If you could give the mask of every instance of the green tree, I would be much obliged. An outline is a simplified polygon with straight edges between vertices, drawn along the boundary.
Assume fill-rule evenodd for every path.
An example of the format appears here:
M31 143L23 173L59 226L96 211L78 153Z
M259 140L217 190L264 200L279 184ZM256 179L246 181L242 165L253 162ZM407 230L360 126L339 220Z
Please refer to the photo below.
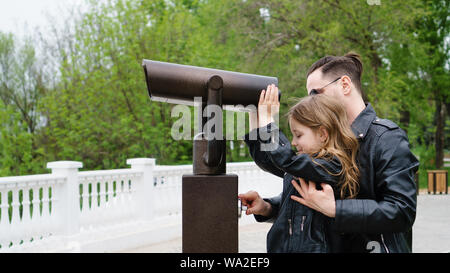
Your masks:
M0 118L1 122L0 157L0 175L19 175L38 172L42 172L46 166L43 160L43 149L38 144L36 140L36 135L40 128L41 115L37 109L38 104L41 96L45 94L46 90L44 73L41 71L42 67L35 55L35 50L31 39L27 38L20 42L11 34L7 34L0 32Z
M40 108L45 114L48 121L45 135L48 153L55 159L67 159L83 161L86 168L110 168L125 167L125 158L136 157L156 157L159 164L189 163L192 159L192 141L174 141L170 136L171 126L175 120L170 116L172 105L151 101L148 96L141 64L143 59L148 59L233 70L237 61L232 58L232 51L228 50L228 46L235 46L232 42L232 31L221 37L216 37L217 25L214 15L221 11L213 8L213 4L196 1L175 1L172 5L166 1L134 1L117 0L105 2L90 1L88 12L75 19L74 28L64 27L70 34L60 32L55 37L58 41L58 53L56 57L60 62L60 80L58 86L43 99Z
M123 0L97 1L89 0L84 13L73 10L63 23L53 23L52 37L38 41L27 39L21 44L17 43L12 35L1 34L0 39L0 97L5 105L0 112L3 122L0 146L4 155L4 169L17 174L43 168L46 161L61 160L78 160L83 162L86 169L104 169L126 167L125 159L133 157L155 157L159 164L192 163L192 140L175 141L171 137L171 128L176 119L171 117L171 110L174 105L151 101L148 96L141 63L143 59L148 59L279 77L282 93L282 116L297 98L306 95L305 84L306 71L313 62L325 55L342 55L351 50L362 54L364 64L363 89L379 116L396 121L408 133L413 149L427 163L432 157L438 164L445 138L445 113L441 109L449 108L448 83L448 3L444 1L403 1L368 5L367 1L257 0L182 0L176 1L154 0ZM249 160L248 154L241 155L239 149L243 141L233 140L234 150L228 141L227 161ZM287 120L281 119L281 128L287 132ZM18 161L25 169L10 169ZM42 53L36 54L36 45L44 45Z
M450 34L450 24L449 20L450 8L450 4L448 1L436 0L431 1L425 1L426 12L417 22L417 36L423 47L421 62L419 68L421 73L424 90L429 96L433 104L435 132L434 138L435 148L435 162L436 168L442 168L443 166L446 121L450 115L446 114L446 110L450 104L450 84L448 80L450 77L449 69L450 61L450 46L449 42Z
M0 32L0 97L5 105L11 105L21 113L23 121L27 124L27 128L30 133L33 133L38 125L40 116L36 109L40 97L45 93L44 76L40 70L41 68L35 55L35 50L33 46L33 42L30 38L26 38L23 45L19 45L12 34L5 34Z

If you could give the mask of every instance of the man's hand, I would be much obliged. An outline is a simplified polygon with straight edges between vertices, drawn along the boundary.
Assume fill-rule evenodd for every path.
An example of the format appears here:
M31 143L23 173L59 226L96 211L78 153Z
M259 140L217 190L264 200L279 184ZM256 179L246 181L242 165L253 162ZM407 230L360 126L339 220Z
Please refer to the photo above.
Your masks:
M278 89L273 83L267 87L267 90L262 90L258 106L258 119L259 127L263 127L274 121L274 115L278 114L280 106L278 99Z
M302 178L299 178L300 182L300 186L294 179L291 182L295 188L300 194L303 197L301 198L297 196L291 195L291 199L311 208L329 217L334 218L336 213L336 204L332 187L329 184L321 183L322 190L317 190L315 182L310 182L306 183Z
M244 205L248 207L246 211L246 215L254 214L268 217L271 214L272 208L270 204L262 199L256 191L250 191L246 193L237 195L240 200L241 198L242 205Z

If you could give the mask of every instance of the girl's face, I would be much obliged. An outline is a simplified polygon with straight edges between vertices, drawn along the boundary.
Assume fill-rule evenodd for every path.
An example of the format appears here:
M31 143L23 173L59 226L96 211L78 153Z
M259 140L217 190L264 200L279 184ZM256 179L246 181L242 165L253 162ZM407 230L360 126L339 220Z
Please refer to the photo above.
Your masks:
M314 153L319 151L322 147L323 143L326 139L327 135L325 129L314 130L309 127L305 126L294 119L290 117L289 121L290 127L293 137L291 144L296 148L298 152L297 154L304 153Z

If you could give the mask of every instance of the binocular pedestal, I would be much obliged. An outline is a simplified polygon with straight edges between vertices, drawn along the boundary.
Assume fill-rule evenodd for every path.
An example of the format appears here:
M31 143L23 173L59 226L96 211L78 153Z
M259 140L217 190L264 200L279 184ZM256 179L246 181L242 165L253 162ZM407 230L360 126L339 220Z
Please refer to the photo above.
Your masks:
M238 176L234 174L223 175L183 175L182 180L182 253L238 253L238 221L237 206L238 184Z
M147 60L143 60L143 65L148 92L152 100L178 104L195 105L197 96L202 98L199 108L199 131L194 139L193 175L183 175L182 183L183 252L238 252L238 216L237 203L238 175L226 175L226 142L223 137L222 111L213 112L214 107L205 108L208 106L219 106L221 110L226 106L242 111L246 111L248 106L257 106L261 91L271 84L278 84L278 78L243 73ZM215 119L221 120L220 124L209 125L213 114ZM206 124L206 128L202 128L202 124Z

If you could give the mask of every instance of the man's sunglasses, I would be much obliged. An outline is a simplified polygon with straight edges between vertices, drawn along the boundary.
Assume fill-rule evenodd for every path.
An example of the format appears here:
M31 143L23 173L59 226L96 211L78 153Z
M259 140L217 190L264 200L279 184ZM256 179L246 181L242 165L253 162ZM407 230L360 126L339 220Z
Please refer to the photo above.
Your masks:
M309 94L310 95L316 95L321 93L322 89L323 89L329 85L339 80L340 79L342 78L340 77L338 77L338 78L334 80L326 85L318 89L312 89Z

